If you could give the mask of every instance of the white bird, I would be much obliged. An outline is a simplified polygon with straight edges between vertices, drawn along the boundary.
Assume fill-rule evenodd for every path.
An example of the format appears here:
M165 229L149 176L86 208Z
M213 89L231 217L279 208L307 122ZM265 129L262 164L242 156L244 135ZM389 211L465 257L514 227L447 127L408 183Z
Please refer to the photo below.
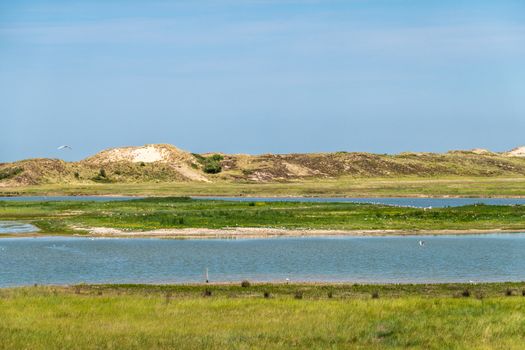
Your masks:
M72 150L72 147L68 145L62 145L60 146L56 149L61 150L67 149Z
M425 245L425 241L419 240L418 242L420 246L424 246Z

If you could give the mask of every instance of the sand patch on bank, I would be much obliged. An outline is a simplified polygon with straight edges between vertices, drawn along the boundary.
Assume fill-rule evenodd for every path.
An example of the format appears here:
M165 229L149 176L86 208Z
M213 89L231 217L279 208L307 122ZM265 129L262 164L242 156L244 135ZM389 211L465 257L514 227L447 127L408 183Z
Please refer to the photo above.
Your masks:
M126 230L103 227L92 227L88 228L77 228L88 232L94 236L123 237L146 237L167 238L188 239L211 238L222 238L227 239L293 237L319 237L342 236L406 236L429 235L453 235L476 234L502 233L523 232L523 230L503 230L499 229L487 230L481 230L477 229L469 230L333 230L311 229L290 229L268 228L253 228L247 227L215 229L201 228L167 229L159 229L146 231Z

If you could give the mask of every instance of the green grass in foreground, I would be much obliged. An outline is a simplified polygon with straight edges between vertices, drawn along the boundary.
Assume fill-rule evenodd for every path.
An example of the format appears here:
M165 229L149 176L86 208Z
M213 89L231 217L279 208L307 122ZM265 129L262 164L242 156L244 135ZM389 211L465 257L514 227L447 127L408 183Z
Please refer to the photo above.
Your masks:
M525 341L525 299L522 295L523 284L506 283L502 284L461 285L356 286L346 285L257 285L246 288L238 286L109 286L43 287L0 290L0 349L266 349L312 348L353 349L522 349ZM205 289L211 291L211 296L202 296ZM269 298L263 298L264 291L270 293ZM466 288L470 288L468 297L464 296ZM302 292L302 300L294 297ZM374 291L379 298L371 298Z
M47 184L32 186L0 187L0 195L126 195L159 196L287 196L365 197L398 196L404 197L417 196L428 196L499 197L525 196L525 176L503 177L492 176L478 177L459 176L453 177L427 177L407 176L403 177L369 178L349 177L294 180L295 181L267 183L218 181L211 183L195 182L123 183L101 184L89 182L81 183Z
M108 227L135 230L145 230L163 228L214 228L237 227L267 227L295 229L381 230L387 229L410 230L486 230L505 229L518 230L525 229L525 206L499 206L477 205L453 208L438 208L429 210L353 203L235 202L200 200L193 200L186 198L152 198L140 200L109 202L78 202L74 201L54 202L14 202L0 201L0 220L23 220L33 222L45 233L66 234L76 232L71 227Z

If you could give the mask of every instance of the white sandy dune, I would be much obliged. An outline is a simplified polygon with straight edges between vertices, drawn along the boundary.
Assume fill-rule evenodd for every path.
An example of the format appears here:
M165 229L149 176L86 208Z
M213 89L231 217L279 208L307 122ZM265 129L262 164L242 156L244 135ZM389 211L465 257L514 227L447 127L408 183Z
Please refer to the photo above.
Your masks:
M514 148L514 149L510 151L505 153L506 156L517 157L525 157L525 146L521 146L521 147Z

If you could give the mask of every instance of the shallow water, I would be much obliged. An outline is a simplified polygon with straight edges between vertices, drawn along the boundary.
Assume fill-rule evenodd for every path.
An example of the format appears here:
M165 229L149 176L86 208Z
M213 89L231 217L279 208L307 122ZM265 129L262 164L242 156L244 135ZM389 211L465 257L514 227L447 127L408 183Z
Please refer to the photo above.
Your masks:
M525 198L423 198L388 197L366 198L352 198L330 197L262 197L191 197L195 199L206 199L249 202L253 201L266 202L325 202L346 203L350 202L357 203L366 203L425 208L428 207L452 207L483 203L489 205L525 205ZM119 196L15 196L13 197L0 197L0 201L95 201L100 202L117 201L139 199L145 197Z
M476 204L499 205L525 205L525 198L435 198L408 198L404 197L350 198L323 198L301 197L280 198L276 197L196 197L200 199L211 199L231 201L237 201L250 202L254 201L265 202L312 202L316 203L321 202L350 203L365 203L380 204L398 206L426 208L431 207L437 208L442 207L453 207Z
M211 282L239 281L245 279L256 281L282 281L288 278L292 281L315 281L377 283L500 281L525 281L525 234L495 234L490 235L405 237L346 237L324 238L288 238L241 240L208 240L102 239L54 237L36 238L8 238L0 240L0 287L37 284L108 283L166 283L203 282L204 269L208 266ZM419 239L426 242L423 247L418 244Z
M137 199L143 198L144 197L122 196L16 196L4 197L0 196L0 201L93 201L100 202L119 201Z
M37 232L38 228L30 224L13 221L0 221L0 234L13 234L24 233Z

